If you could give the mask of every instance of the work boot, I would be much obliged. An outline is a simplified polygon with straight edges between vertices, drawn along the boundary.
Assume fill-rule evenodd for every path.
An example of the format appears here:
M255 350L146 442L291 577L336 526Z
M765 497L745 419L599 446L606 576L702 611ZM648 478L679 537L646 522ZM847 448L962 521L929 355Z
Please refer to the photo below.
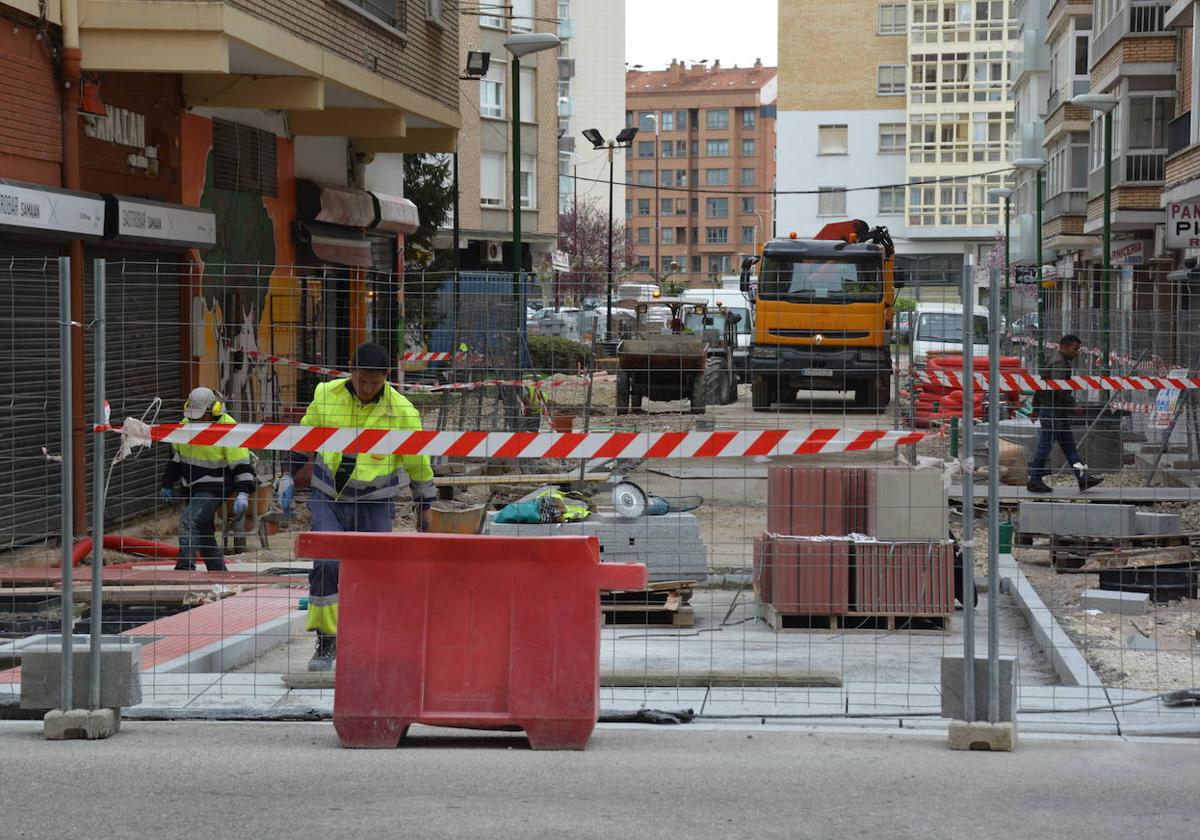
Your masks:
M325 634L318 631L315 652L308 664L308 670L314 672L332 671L336 655L336 635Z
M1084 474L1078 477L1078 483L1080 491L1084 492L1102 483L1103 479L1100 477L1092 476L1089 474Z
M1045 483L1043 479L1039 478L1029 480L1026 486L1026 490L1031 493L1044 494L1048 494L1053 492L1052 488Z

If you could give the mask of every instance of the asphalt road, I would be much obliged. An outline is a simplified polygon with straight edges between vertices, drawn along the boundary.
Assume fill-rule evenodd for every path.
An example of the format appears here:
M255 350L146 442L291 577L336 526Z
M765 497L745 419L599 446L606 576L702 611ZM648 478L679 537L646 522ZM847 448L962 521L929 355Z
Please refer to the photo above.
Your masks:
M584 753L533 753L519 735L420 736L396 751L352 751L339 748L331 724L128 723L118 737L106 742L44 742L37 722L0 723L0 837L16 838L290 838L390 837L439 838L800 838L1114 838L1199 836L1200 816L1195 797L1200 751L1195 742L1025 739L1014 754L954 753L946 749L945 736L793 730L760 727L602 728Z

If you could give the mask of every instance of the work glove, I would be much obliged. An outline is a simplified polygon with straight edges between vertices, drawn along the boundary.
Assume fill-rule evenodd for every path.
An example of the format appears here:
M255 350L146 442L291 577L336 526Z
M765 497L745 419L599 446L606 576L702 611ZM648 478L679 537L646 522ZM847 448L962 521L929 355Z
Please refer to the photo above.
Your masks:
M291 475L285 474L278 479L276 486L276 490L281 508L285 514L290 515L294 496L295 488L294 481Z
M244 492L239 492L234 499L233 510L235 516L240 516L244 514L248 507L248 494Z
M165 487L160 490L160 498L165 502L173 502L176 497L174 490L170 487Z

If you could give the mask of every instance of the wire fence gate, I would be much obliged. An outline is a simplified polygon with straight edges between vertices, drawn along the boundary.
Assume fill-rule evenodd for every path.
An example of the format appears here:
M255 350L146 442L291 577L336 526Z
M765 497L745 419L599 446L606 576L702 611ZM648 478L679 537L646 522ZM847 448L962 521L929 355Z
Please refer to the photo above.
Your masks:
M142 701L125 715L290 718L330 714L335 672L312 671L310 560L297 553L296 535L314 529L308 483L323 452L359 459L428 457L434 473L433 531L471 534L596 536L603 561L644 563L648 587L600 593L602 707L617 715L665 712L669 718L886 720L920 728L948 716L1094 731L1195 731L1200 637L1194 543L1200 534L1200 423L1194 410L1200 359L1189 287L1157 283L1153 295L1094 272L1039 290L970 268L961 278L913 275L897 294L842 290L860 321L837 324L754 293L764 287L681 275L656 288L619 279L597 276L548 277L494 272L392 274L328 266L244 266L105 257L89 261L81 288L64 258L0 257L0 374L7 397L0 423L0 704L20 705L23 654L88 643L94 670L104 644L139 647ZM250 449L256 487L241 515L231 488L217 506L214 538L227 568L212 572L179 552L183 503L161 496L175 444ZM392 358L386 379L415 409L421 428L393 432L302 423L320 383L347 378L356 346L382 344ZM1071 430L1083 472L1055 446L1044 466L1049 495L1029 492L1030 467L1044 431ZM472 600L490 597L468 580L430 595L436 609L469 628ZM202 385L217 393L232 424L181 423L187 392ZM402 492L389 525L413 532L421 512ZM80 670L63 664L63 708L79 701ZM1064 335L1078 335L1081 349L1065 372L1054 356ZM285 513L277 487L295 473L298 503ZM82 703L101 706L95 669ZM827 291L812 302L827 308L840 294ZM1104 481L1081 492L1080 476Z

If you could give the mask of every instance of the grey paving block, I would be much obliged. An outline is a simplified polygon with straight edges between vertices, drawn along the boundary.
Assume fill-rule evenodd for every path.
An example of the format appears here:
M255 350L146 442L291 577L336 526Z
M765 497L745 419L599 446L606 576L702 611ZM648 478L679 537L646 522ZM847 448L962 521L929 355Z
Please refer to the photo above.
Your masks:
M1179 534L1182 530L1182 520L1180 514L1146 511L1136 511L1135 516L1135 525L1137 534L1158 535L1166 535Z
M1018 512L1019 530L1024 533L1069 536L1120 537L1132 536L1137 533L1135 522L1136 508L1132 505L1031 501L1021 503Z
M1086 609L1099 610L1103 612L1127 615L1143 615L1149 610L1149 597L1148 593L1112 591L1092 589L1084 591L1080 596L1080 605Z
M880 540L945 540L948 534L948 499L942 469L901 467L893 468L883 467L868 471L868 534Z
M77 739L96 740L110 738L120 730L120 709L104 708L92 710L87 709L51 710L45 716L43 722L43 732L45 740L68 740Z
M101 649L100 706L104 708L126 707L136 705L142 701L140 673L141 665L141 647L136 645L103 645ZM21 675L21 708L39 710L61 708L61 651L55 647L22 650ZM90 673L89 652L86 646L74 645L73 650L73 691L72 706L76 708L86 707L90 700Z

